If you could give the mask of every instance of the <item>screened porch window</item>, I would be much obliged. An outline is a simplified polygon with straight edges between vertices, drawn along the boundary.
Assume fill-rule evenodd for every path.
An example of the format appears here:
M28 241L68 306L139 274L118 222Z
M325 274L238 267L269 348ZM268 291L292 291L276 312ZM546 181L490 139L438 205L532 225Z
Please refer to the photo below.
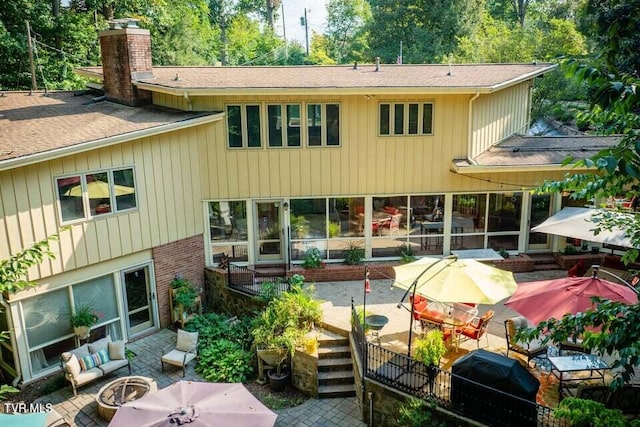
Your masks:
M267 115L269 147L299 147L301 144L301 115L300 117L301 108L301 104L267 105Z
M431 135L433 132L433 103L381 103L379 106L379 136L400 135Z
M226 105L227 125L227 130L228 146L231 148L241 148L245 147L254 148L258 148L262 146L261 141L261 118L260 105L241 105Z
M212 258L211 263L218 264L224 255L228 256L232 261L248 261L247 246L248 246L247 223L247 214L246 201L242 200L227 200L223 201L212 201L208 203L209 223L209 235Z

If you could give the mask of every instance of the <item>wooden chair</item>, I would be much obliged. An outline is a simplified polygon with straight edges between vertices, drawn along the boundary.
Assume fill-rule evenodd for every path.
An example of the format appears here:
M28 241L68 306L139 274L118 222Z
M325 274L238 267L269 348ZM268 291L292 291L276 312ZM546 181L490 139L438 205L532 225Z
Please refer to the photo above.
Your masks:
M521 316L517 316L504 321L505 329L505 335L507 343L507 352L506 356L508 357L510 350L525 355L527 358L528 365L534 358L543 356L546 357L548 347L546 345L542 345L538 339L528 342L518 341L515 336L518 329L527 328L528 324L527 319Z
M479 349L479 342L481 337L486 335L487 341L487 346L489 345L488 334L486 333L489 322L491 321L495 314L494 310L489 310L479 317L475 324L468 324L463 327L456 330L459 341L464 340L471 339L476 340L477 344L477 348Z
M391 215L391 220L383 224L383 227L389 230L389 232L388 230L389 235L393 235L395 231L399 234L401 218L404 216L401 214L393 214L395 215Z

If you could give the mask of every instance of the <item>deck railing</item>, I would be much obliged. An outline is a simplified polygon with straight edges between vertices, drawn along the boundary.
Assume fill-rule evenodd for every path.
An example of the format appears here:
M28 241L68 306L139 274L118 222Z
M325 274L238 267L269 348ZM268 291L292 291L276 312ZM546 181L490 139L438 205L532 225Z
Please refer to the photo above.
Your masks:
M430 367L406 355L385 348L374 342L367 342L365 332L360 322L352 322L352 336L355 341L358 356L364 367L364 377L371 379L418 398L436 401L438 405L467 417L488 425L517 425L521 427L554 427L562 425L553 415L553 409L488 386L473 381L437 367ZM357 319L357 312L352 301L352 318Z
M290 290L290 283L287 277L284 268L281 270L257 271L243 266L239 266L229 262L228 269L228 284L229 288L242 292L246 294L255 296L260 295L266 292L277 295ZM266 289L267 284L269 284L269 289Z

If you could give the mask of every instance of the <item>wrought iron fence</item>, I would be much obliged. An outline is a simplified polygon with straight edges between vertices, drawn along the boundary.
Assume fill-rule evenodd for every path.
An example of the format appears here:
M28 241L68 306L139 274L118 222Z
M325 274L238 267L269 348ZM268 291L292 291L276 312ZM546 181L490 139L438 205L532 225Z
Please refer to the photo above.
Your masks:
M364 366L365 377L375 380L390 387L419 398L435 401L441 406L467 417L488 425L507 425L551 427L562 426L561 422L553 416L553 409L468 379L436 367L430 367L404 354L398 353L382 347L374 342L367 342L365 332L359 322L352 322L352 334L356 342L360 359ZM352 318L357 320L357 312L352 302Z
M267 293L278 295L291 289L290 281L286 276L286 272L284 268L281 270L258 271L231 263L228 264L228 287L246 294L255 296Z

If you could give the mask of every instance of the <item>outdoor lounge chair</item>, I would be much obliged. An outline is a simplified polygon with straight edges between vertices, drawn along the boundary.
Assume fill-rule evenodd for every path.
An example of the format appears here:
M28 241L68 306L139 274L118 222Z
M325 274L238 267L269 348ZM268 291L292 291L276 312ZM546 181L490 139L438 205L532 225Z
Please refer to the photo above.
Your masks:
M195 359L197 355L198 339L198 332L188 332L178 328L176 347L173 349L167 348L163 350L163 354L161 358L162 371L164 371L164 365L165 363L182 368L183 377L185 376L186 370L186 365L191 361Z
M536 339L529 342L519 341L515 338L516 332L520 329L529 327L527 320L521 316L517 316L506 320L504 323L505 327L505 334L507 342L507 352L506 356L508 357L510 351L514 351L527 357L527 363L530 364L531 360L537 357L546 357L548 347L541 344L540 340Z

